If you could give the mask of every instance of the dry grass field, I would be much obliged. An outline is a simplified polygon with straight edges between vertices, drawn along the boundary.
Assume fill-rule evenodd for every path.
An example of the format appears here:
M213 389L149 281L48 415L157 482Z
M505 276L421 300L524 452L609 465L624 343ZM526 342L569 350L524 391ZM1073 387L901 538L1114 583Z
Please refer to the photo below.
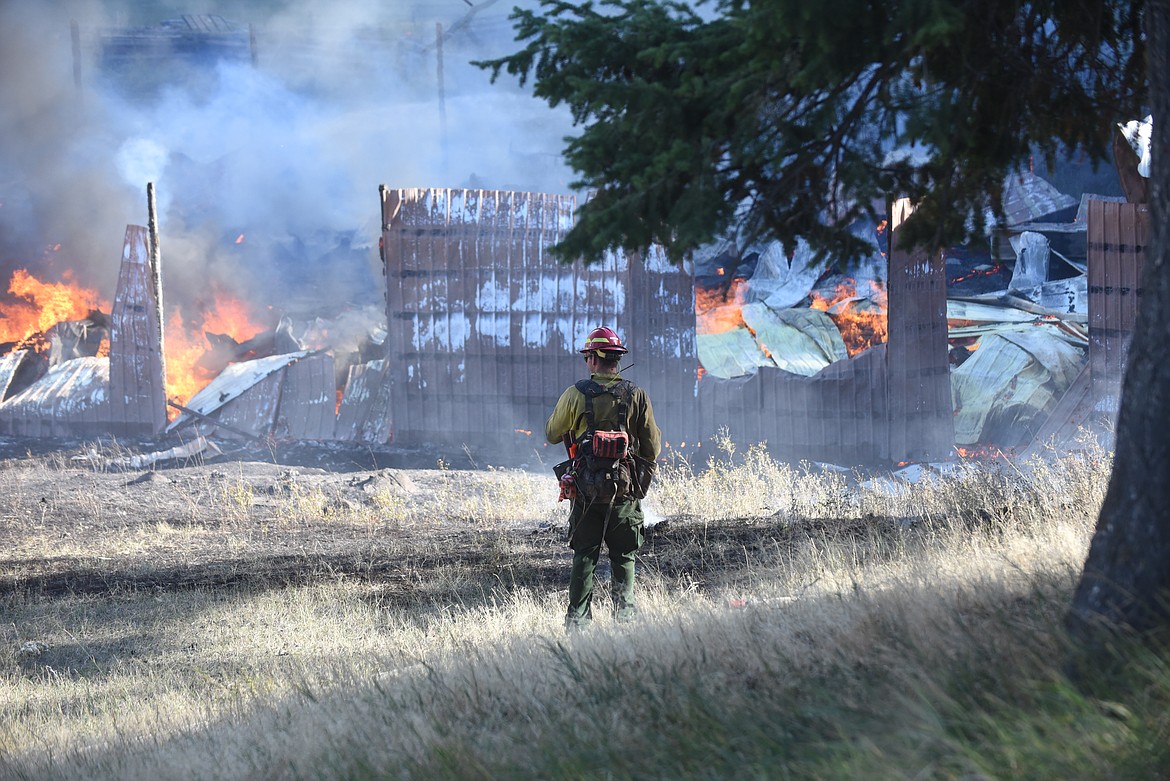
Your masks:
M669 464L647 503L651 520L639 565L641 621L617 626L603 612L590 631L567 638L561 629L569 556L552 474L512 468L329 468L279 465L254 457L148 470L125 470L121 447L92 445L0 463L0 680L0 778L821 779L1158 778L1170 764L1170 676L1163 657L1134 655L1104 696L1068 681L1061 619L1080 569L1108 475L1109 454L1090 449L1023 463L962 464L899 477L780 464L758 447L741 453L724 440L710 462Z

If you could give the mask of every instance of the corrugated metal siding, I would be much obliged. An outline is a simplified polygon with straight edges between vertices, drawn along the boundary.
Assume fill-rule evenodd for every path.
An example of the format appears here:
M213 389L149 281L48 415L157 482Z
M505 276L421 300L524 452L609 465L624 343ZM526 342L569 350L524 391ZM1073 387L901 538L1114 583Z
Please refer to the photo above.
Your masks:
M630 265L620 255L593 267L559 265L546 251L571 227L575 205L573 197L519 192L432 189L382 190L383 246L387 283L387 365L394 442L406 445L494 441L519 442L543 426L552 398L581 375L580 360L575 355L576 342L591 328L606 322L622 329Z
M1089 360L1094 411L1114 421L1118 410L1121 384L1142 290L1141 279L1149 232L1149 209L1145 204L1119 203L1090 200L1088 204L1087 254L1088 268Z
M739 443L766 440L775 452L793 458L910 460L918 455L948 452L953 441L946 337L944 259L899 255L891 274L890 350L880 346L808 378L766 370L743 382L698 378L693 270L668 265L660 252L629 261L619 252L597 267L557 264L545 251L572 226L573 198L526 193L458 190L382 190L383 250L387 287L389 421L395 442L403 444L508 442L522 446L541 442L543 423L560 393L586 373L575 350L587 331L603 323L618 329L630 346L632 367L624 374L649 391L665 440L675 447L692 447L726 427ZM888 365L895 360L907 362L894 383L887 381ZM514 435L518 430L533 432L531 441Z
M888 457L896 461L925 461L949 456L954 443L953 403L948 358L948 325L946 313L946 295L945 256L940 252L905 251L897 246L897 229L909 216L909 203L903 199L894 204L891 223L894 238L889 258L887 374L890 424Z
M127 225L123 255L111 317L109 361L111 432L124 435L154 435L161 431L167 423L165 389L160 343L159 305L156 299L150 271L148 230L143 226Z
M0 404L0 433L32 437L64 437L90 435L107 432L109 424L108 376L109 364L106 358L87 357L67 361L54 367L34 384Z
M1080 428L1092 427L1091 379L1089 365L1086 363L1068 389L1055 406L1047 418L1036 432L1028 446L1017 455L1025 460L1033 454L1041 452L1053 442L1068 446L1074 441L1074 436Z
M655 248L648 256L631 259L627 264L626 300L621 317L615 318L620 333L631 351L627 365L633 364L624 375L647 390L651 398L657 421L671 447L680 447L684 441L690 446L702 440L705 429L697 403L699 386L694 303L694 280L691 265L671 266L660 248ZM561 359L557 364L560 371L553 386L557 395L571 383L585 376L584 367L574 354L569 360ZM591 328L602 323L580 323L575 337L579 342ZM551 410L551 406L544 412L545 418Z
M389 403L390 391L384 361L371 364L358 364L350 367L335 426L334 438L343 441L361 441L373 443L385 443L391 439Z
M184 411L167 428L168 432L175 432L189 425L210 426L204 417L223 424L218 430L219 435L238 438L238 433L259 438L278 436L276 429L277 417L282 404L288 367L308 358L311 354L305 350L230 364L206 386L189 399L185 407L196 415ZM320 400L300 395L300 401L319 404ZM294 408L298 401L294 396Z
M291 364L285 371L284 382L280 391L280 403L273 434L276 438L327 440L333 438L336 418L337 401L334 372L334 357L328 354L317 354L302 359Z
M227 438L234 438L234 432L241 432L261 438L272 436L280 393L286 370L283 368L266 376L245 390L235 398L227 402L210 416L226 426L217 430L216 435Z
M700 438L707 439L726 426L734 441L745 442L766 441L770 449L782 457L791 459L810 458L822 460L868 460L887 457L885 346L879 345L853 358L835 362L814 376L805 377L779 371L765 370L743 381L719 380L706 375L699 383L697 404L702 420Z
M13 380L16 376L22 365L29 354L28 350L21 349L0 357L0 400L4 399Z
M698 384L697 404L685 399L683 405L698 410L699 436L706 439L726 425L734 439L743 442L766 440L773 451L788 458L858 461L881 459L904 461L946 457L953 444L953 422L947 352L945 261L940 253L935 257L895 252L891 256L889 282L888 344L872 348L854 357L834 363L813 377L801 377L783 372L763 370L743 381L726 381L705 376ZM690 315L693 330L693 303Z

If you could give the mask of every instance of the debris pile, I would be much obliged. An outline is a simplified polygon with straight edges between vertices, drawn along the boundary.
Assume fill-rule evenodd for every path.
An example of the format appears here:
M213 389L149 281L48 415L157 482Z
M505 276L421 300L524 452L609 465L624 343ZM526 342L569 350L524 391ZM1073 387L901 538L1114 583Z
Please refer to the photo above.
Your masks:
M1123 202L1126 198L1085 194L1078 199L1063 193L1034 173L1011 174L1005 183L1004 215L986 247L957 247L946 250L947 292L946 312L956 446L1016 449L1028 445L1064 396L1077 384L1086 384L1089 347L1087 212L1089 201ZM697 350L703 376L743 381L763 370L813 377L839 362L850 361L886 339L885 255L879 251L847 273L815 263L804 245L789 257L776 242L736 257L727 246L715 246L696 262L696 318ZM883 248L883 226L860 226ZM1136 138L1141 126L1130 130Z

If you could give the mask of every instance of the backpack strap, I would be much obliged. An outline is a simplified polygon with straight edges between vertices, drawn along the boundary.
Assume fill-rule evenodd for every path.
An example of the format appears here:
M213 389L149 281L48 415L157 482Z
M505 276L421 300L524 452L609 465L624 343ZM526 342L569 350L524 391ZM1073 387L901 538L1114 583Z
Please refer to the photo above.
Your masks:
M627 431L629 405L635 386L631 381L623 379L606 387L590 378L576 382L575 387L585 396L585 412L587 431L596 430L596 423L594 418L593 401L597 396L607 393L615 397L618 416L618 426L621 431Z

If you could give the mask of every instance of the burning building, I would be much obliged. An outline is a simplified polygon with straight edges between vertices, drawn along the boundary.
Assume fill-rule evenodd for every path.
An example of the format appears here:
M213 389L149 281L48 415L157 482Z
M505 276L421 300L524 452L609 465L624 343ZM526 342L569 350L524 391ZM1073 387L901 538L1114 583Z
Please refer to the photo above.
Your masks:
M786 280L759 273L777 258L756 257L749 277L740 262L723 287L690 265L672 266L658 252L636 259L612 253L598 266L561 265L546 251L573 225L573 197L508 191L381 188L381 248L386 286L384 320L360 319L360 338L324 318L265 330L243 318L238 338L206 328L207 343L196 358L182 341L171 345L162 312L158 242L146 228L128 225L117 291L111 306L86 289L34 284L26 274L14 278L13 291L40 291L18 308L41 324L46 316L63 318L44 331L12 339L0 367L6 390L0 406L0 433L33 436L182 433L187 428L243 441L337 440L409 446L464 445L513 452L528 448L559 391L580 377L574 353L581 334L604 322L624 333L635 363L627 373L650 392L672 448L690 450L725 429L740 441L762 441L783 457L857 462L930 460L948 457L954 446L972 444L964 426L994 431L997 419L1015 439L992 446L1023 446L1059 425L1084 422L1093 411L1115 409L1127 321L1131 327L1145 224L1141 205L1090 200L1086 217L1089 261L1088 318L1063 317L1019 297L948 297L947 258L899 249L896 230L909 212L904 201L893 206L882 264L871 264L865 297L854 282L790 261ZM1091 348L1084 368L1073 346L1082 340ZM971 398L992 399L978 410L966 409Z
M951 448L950 388L947 373L945 286L942 260L896 249L890 253L888 341L849 358L846 352L809 377L784 370L725 381L703 371L696 317L697 304L694 266L673 267L659 254L637 259L614 253L597 266L561 266L545 250L572 226L572 197L485 191L383 189L383 228L387 284L389 411L396 442L419 443L446 436L456 441L509 440L539 427L559 391L578 378L580 368L572 358L581 333L601 322L616 326L630 347L635 364L627 374L651 393L659 420L673 448L695 447L725 427L742 440L765 441L777 452L792 457L908 460L944 456ZM758 317L749 308L735 313L745 323ZM779 330L785 321L777 319L755 333ZM895 227L906 216L904 203L893 214Z
M636 258L615 254L596 267L560 266L545 251L572 225L575 199L563 193L569 174L550 162L565 127L544 128L544 145L523 134L547 120L514 121L526 111L513 94L489 112L467 73L433 67L471 25L469 16L445 27L424 16L341 29L240 24L203 17L86 35L86 25L73 25L74 85L84 90L56 100L77 113L43 125L52 143L4 150L0 158L0 235L9 290L0 323L15 323L18 309L36 317L35 324L0 335L10 345L0 361L0 433L37 436L206 432L241 440L314 439L421 445L441 443L527 450L561 389L579 377L573 354L581 335L601 322L618 328L634 351L629 376L650 391L670 446L689 451L725 428L740 442L764 441L781 457L851 461L909 461L947 457L955 446L1018 446L1112 408L1138 289L1145 214L1136 203L1068 199L1029 182L1009 190L1009 226L983 259L952 251L929 257L896 245L905 205L895 206L876 240L885 250L850 276L830 274L769 244L740 253L719 246L678 268L655 252ZM64 128L79 127L116 138L95 181L168 182L159 216L166 261L148 227L128 226L117 275L81 253L113 257L113 237L79 230L125 223L125 192L64 201L77 172L53 166L92 152ZM91 98L131 86L144 44L152 51L199 46L205 52L129 98L103 103ZM368 213L369 171L388 170L382 181L461 181L457 188L382 188L377 227L353 215ZM372 90L362 63L345 59L354 41L392 66ZM15 235L22 226L64 239L65 251L22 265L43 243ZM41 89L3 95L20 116L42 118ZM388 108L362 103L354 85L400 99ZM69 308L49 304L53 284L69 288ZM203 69L185 92L173 86L191 67ZM36 52L5 47L27 69ZM106 277L118 279L113 296L98 293ZM1076 205L1084 216L1053 218Z
M699 444L726 428L741 442L763 441L782 457L853 461L921 461L948 457L955 448L1017 449L1114 411L1124 333L1131 327L1140 276L1144 205L1089 199L1078 230L1087 240L1086 312L1053 310L1017 294L960 295L948 285L948 253L929 256L897 247L896 234L908 206L899 202L890 214L890 240L878 274L865 281L867 295L830 276L827 296L816 289L823 272L786 261L791 279L760 285L765 294L748 299L760 265L776 259L758 258L751 276L698 274L694 266L673 267L656 254L640 259L613 254L597 267L560 266L544 252L572 223L573 199L539 194L454 190L383 190L383 241L388 292L387 407L396 442L512 440L538 428L558 391L577 378L574 342L598 322L616 326L635 356L629 376L650 391L661 423L673 447ZM1050 289L1074 290L1076 283L1056 281ZM1039 226L1025 220L1019 234Z
M274 329L262 332L238 311L236 320L221 319L234 308L231 301L212 308L202 327L246 332L251 337L239 342L229 334L205 329L206 342L201 348L169 336L188 332L173 322L164 328L160 242L144 226L127 226L116 296L107 316L93 308L87 320L61 320L10 343L11 350L0 358L0 380L4 385L0 406L0 434L68 437L107 434L148 437L177 432L194 423L239 439L388 439L386 428L372 435L362 429L371 394L364 375L368 349L378 350L384 337L380 322L361 333L353 326L366 327L367 316L297 324L286 318ZM9 292L18 298L13 307L0 306L0 319L13 329L22 314L30 318L29 330L45 321L103 305L92 291L68 285L38 283L24 272L15 276Z

